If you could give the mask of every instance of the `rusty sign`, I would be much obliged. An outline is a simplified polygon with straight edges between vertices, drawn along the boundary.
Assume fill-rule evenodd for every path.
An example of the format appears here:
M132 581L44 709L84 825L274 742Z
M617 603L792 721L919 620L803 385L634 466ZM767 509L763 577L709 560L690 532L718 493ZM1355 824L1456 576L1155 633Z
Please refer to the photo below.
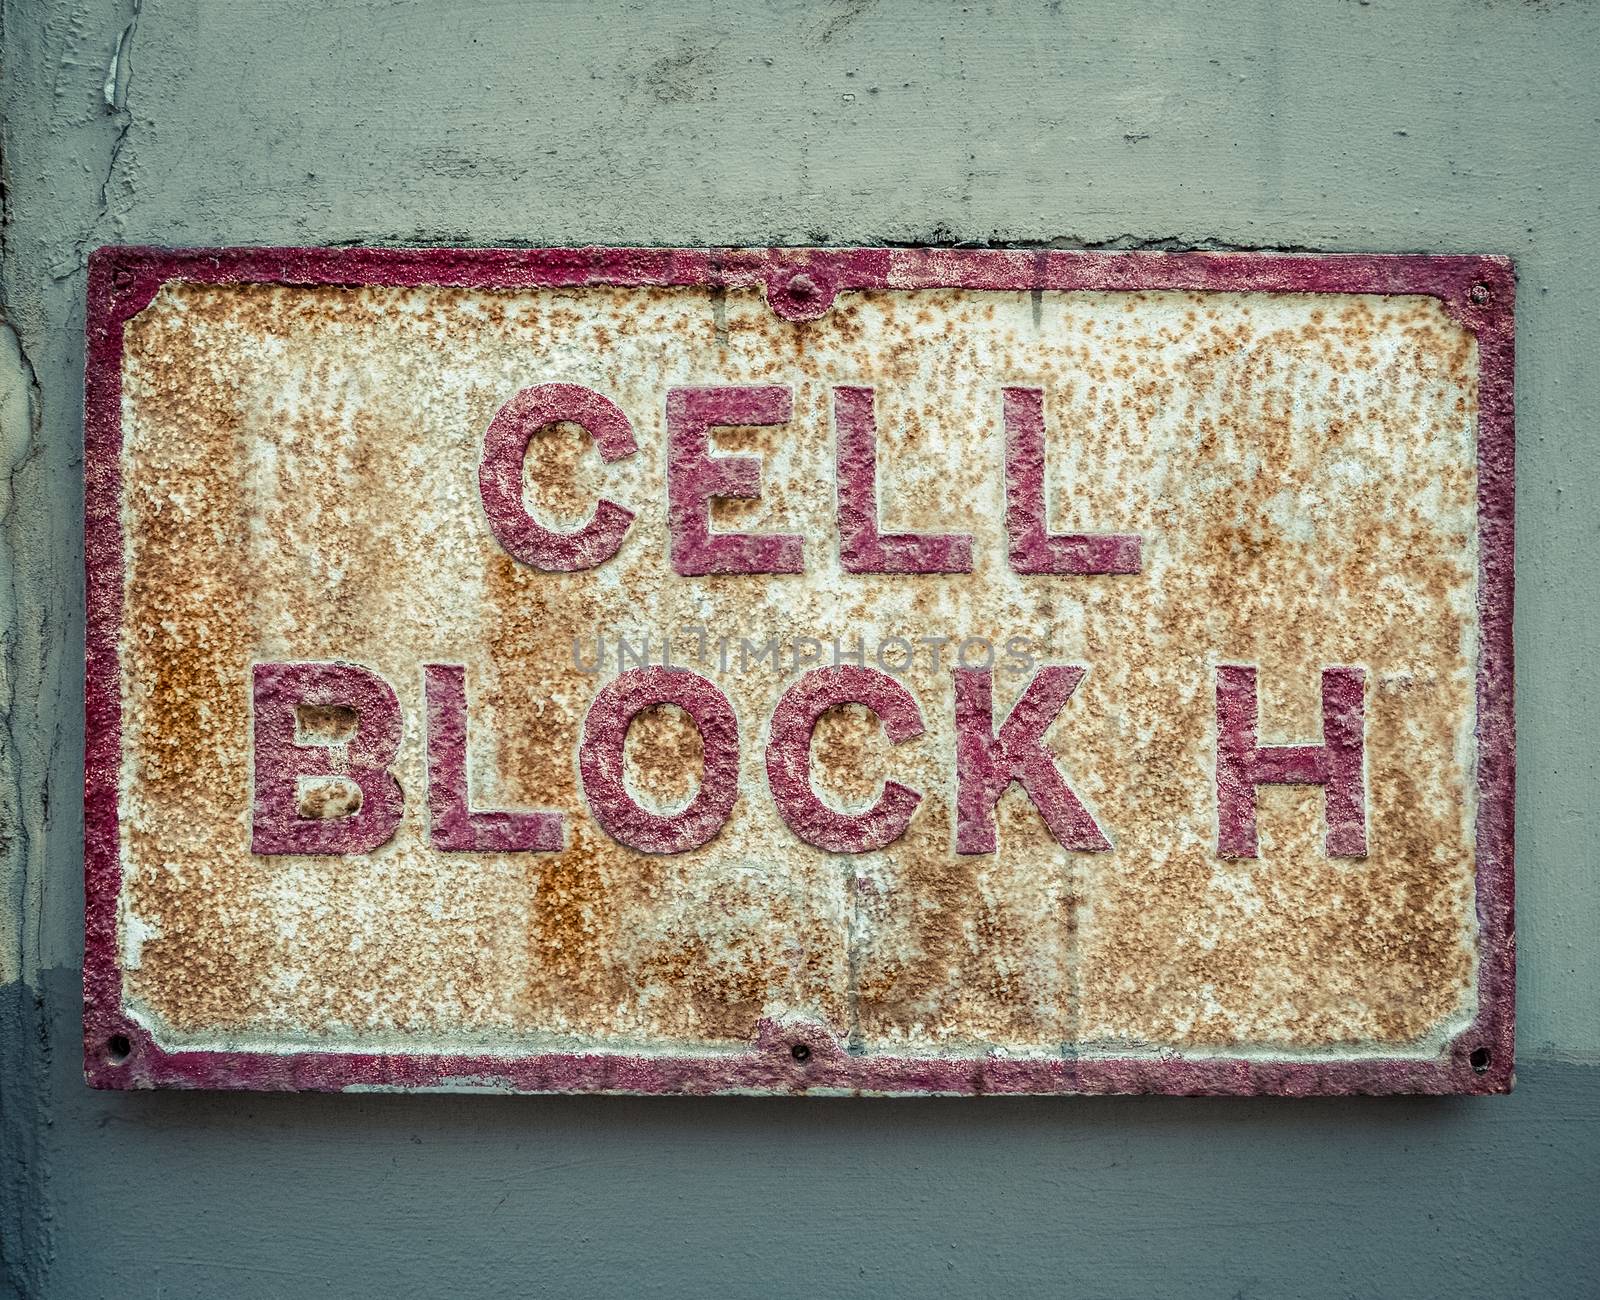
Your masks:
M97 1086L679 1092L1486 1092L1510 1087L1512 1060L1512 268L1502 258L896 250L110 250L92 262L87 412L87 1075Z

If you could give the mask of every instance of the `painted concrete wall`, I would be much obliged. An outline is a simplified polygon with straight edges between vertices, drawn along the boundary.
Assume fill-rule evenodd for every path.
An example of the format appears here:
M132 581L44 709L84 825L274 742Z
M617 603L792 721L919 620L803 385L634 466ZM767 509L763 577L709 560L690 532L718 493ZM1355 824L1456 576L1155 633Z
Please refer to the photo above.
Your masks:
M1600 438L1600 4L1482 0L1067 0L1051 4L391 3L384 0L1 0L4 237L0 300L0 1034L0 1256L7 1293L26 1297L995 1294L1004 1286L1088 1296L1600 1295L1600 833L1596 766ZM1519 259L1520 1086L1512 1098L1459 1101L1230 1102L1135 1099L886 1103L91 1094L78 1080L81 827L81 340L86 252L112 240L189 244L335 242L631 243L962 242L1508 252Z

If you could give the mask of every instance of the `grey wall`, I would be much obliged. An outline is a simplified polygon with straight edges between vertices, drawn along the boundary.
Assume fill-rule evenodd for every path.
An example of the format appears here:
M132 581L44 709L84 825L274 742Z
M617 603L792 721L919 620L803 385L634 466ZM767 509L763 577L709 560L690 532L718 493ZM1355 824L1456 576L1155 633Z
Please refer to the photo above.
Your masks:
M377 0L1 0L4 217L0 295L0 1031L0 1279L25 1297L981 1294L1012 1288L1087 1296L1600 1295L1600 907L1596 681L1600 370L1600 5L1473 0L1084 0L1050 4L394 3ZM1200 246L1509 252L1519 259L1520 1087L1510 1099L1236 1102L1135 1099L887 1103L92 1094L78 1080L77 965L81 954L81 339L86 251L114 240L186 244L329 242L729 243L1027 241L1069 246Z

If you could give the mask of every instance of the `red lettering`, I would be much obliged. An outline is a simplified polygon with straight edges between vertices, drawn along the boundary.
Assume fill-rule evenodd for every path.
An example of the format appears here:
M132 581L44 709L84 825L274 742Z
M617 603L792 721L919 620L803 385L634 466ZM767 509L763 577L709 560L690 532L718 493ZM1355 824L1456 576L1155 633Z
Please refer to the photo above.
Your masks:
M671 560L677 573L688 576L729 573L803 573L803 540L799 535L712 533L708 505L713 498L752 500L760 498L760 460L749 456L711 456L709 450L709 430L716 427L785 425L792 416L792 396L787 386L674 388L667 395L668 451L668 500Z
M1002 390L1006 442L1005 453L1006 519L1012 567L1018 574L1130 574L1140 572L1142 540L1140 534L1052 534L1047 531L1045 496L1045 443L1042 390L1009 386Z
M887 674L863 667L844 665L808 671L784 693L772 715L766 761L769 785L782 819L799 838L816 847L837 853L861 853L883 848L902 836L922 795L893 781L885 782L882 795L870 809L858 814L841 813L827 806L816 794L810 782L810 752L813 729L824 712L840 704L859 703L874 711L891 743L898 744L922 734L924 727L916 701L907 690Z
M1217 668L1216 703L1218 738L1216 777L1218 816L1218 854L1231 858L1258 857L1256 787L1261 784L1311 784L1324 786L1325 851L1329 857L1366 857L1364 754L1364 669L1353 667L1324 668L1321 677L1323 745L1260 746L1257 742L1257 671L1253 666L1224 665Z
M836 474L841 565L846 571L856 573L966 573L972 571L972 537L964 534L881 534L878 530L878 506L876 484L876 431L873 388L840 386L833 389L836 432Z
M1066 848L1084 852L1108 851L1112 846L1062 776L1042 738L1086 672L1082 667L1046 666L1035 675L997 733L993 729L993 672L986 669L955 669L957 796L956 853L977 854L996 852L997 837L993 813L996 802L1013 781L1020 782L1056 840Z
M430 841L436 849L453 852L560 851L563 847L565 817L552 811L472 811L469 801L467 769L467 705L463 665L428 664L424 666L427 725L427 770Z
M581 426L591 435L605 462L628 458L638 449L629 420L615 404L592 390L572 384L552 383L521 390L500 408L486 432L479 470L480 495L491 530L505 550L520 561L546 572L568 572L591 569L611 558L620 547L635 514L610 500L601 499L589 521L574 532L562 533L547 528L532 517L523 502L523 463L534 435L554 424L568 422Z
M404 795L391 770L402 737L402 717L396 693L386 681L366 668L343 663L277 662L254 665L252 676L254 728L254 783L251 850L258 854L344 854L368 852L392 838L403 814ZM301 782L316 779L353 785L360 792L359 804L334 816L315 816L302 811ZM302 743L297 722L302 709L353 711L355 728L342 742Z
M715 837L727 820L738 794L739 741L735 714L725 695L707 679L687 669L647 667L623 673L600 689L586 716L579 751L579 770L585 797L597 822L613 838L628 847L647 853L672 854L700 847ZM655 813L639 805L626 788L623 773L624 746L630 722L642 709L668 702L686 711L702 737L704 771L699 791L685 808L674 814Z

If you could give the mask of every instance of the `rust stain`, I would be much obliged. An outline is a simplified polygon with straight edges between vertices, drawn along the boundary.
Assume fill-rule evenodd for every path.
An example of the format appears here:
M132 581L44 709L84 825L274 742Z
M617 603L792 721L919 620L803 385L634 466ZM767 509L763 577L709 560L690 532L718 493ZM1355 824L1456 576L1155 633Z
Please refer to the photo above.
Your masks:
M762 1016L823 1022L869 1051L980 1048L1027 1055L1146 1047L1324 1052L1433 1042L1472 1011L1475 342L1430 299L1161 293L1043 294L984 292L853 292L816 322L779 321L756 293L728 292L721 331L704 292L660 288L520 292L170 285L130 327L124 371L127 582L122 938L131 1003L172 1043L261 1036L296 1042L744 1044ZM365 858L253 858L249 852L249 664L269 658L351 659L394 684L408 723L397 771L408 807L395 841ZM722 834L699 850L664 858L621 848L587 816L573 758L585 708L614 667L618 635L717 679L740 717L742 796ZM952 637L937 672L924 645L902 680L920 702L926 733L893 747L863 708L834 709L813 738L816 788L837 809L862 808L890 777L925 795L904 838L853 860L811 849L786 832L765 790L765 722L793 671L737 670L741 640L842 639ZM998 855L954 855L950 659L960 638L1023 635L1042 661L1091 666L1049 739L1115 848L1097 856L1061 850L1019 789L1000 800ZM1328 860L1317 788L1262 787L1260 858L1226 862L1215 855L1212 671L1222 661L1258 664L1262 742L1315 741L1323 665L1366 666L1369 857ZM714 433L715 451L762 457L762 499L713 505L714 528L801 533L809 572L793 579L677 578L667 564L664 393L671 384L792 383L791 424ZM475 490L479 442L497 407L519 388L552 380L590 385L628 412L640 454L604 465L579 429L557 425L534 440L523 478L531 509L556 527L582 522L600 491L638 512L623 551L594 574L538 574L508 557L487 530ZM421 663L466 664L471 795L476 806L556 808L568 813L567 847L557 854L438 854L427 846L421 723ZM1145 571L1111 578L1019 578L1005 566L999 386L1044 388L1051 528L1143 532ZM974 574L874 579L838 570L830 387L875 385L882 530L971 532L979 560ZM698 733L672 708L639 717L628 738L628 779L644 801L672 808L693 794L702 762ZM336 744L354 719L304 711L301 737ZM306 810L334 816L349 791L332 784L303 792ZM996 668L996 714L1004 716L1026 678ZM588 661L599 635L610 662L598 676L573 663L575 637ZM709 664L694 662L696 626L710 636ZM731 670L717 669L717 637L729 637Z

